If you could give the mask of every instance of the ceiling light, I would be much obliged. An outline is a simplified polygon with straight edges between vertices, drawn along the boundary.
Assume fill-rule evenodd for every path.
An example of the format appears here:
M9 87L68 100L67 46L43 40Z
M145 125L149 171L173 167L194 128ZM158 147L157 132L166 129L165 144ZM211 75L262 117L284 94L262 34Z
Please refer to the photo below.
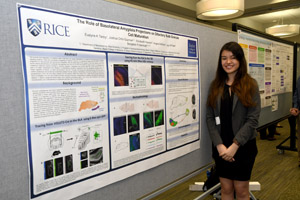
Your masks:
M292 24L288 25L277 25L267 28L266 29L266 33L270 34L274 36L281 37L279 38L291 37L299 34L299 24Z
M196 5L197 18L205 20L221 20L228 19L240 16L244 13L244 0L200 0Z

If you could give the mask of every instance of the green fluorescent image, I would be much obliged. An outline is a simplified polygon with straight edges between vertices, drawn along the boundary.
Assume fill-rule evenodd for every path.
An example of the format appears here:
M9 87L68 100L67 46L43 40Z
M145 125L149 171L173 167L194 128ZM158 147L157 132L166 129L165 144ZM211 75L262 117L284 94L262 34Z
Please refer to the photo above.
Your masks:
M164 111L162 110L160 111L156 111L155 114L155 126L159 126L164 124Z

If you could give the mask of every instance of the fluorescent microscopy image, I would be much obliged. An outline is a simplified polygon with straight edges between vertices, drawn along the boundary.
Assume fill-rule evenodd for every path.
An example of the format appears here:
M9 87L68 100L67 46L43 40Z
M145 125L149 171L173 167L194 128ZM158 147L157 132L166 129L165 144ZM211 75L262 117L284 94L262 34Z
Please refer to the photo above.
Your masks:
M83 160L88 158L88 156L87 151L83 151L85 152L81 152L80 155L80 159Z
M88 152L86 151L84 151L80 153L80 161L81 159L80 165L81 169L88 167Z
M63 159L62 157L55 159L54 160L55 166L54 164L55 168L55 171L54 169L55 175L56 176L58 176L63 174Z
M132 132L135 131L140 130L139 118L139 114L134 114L136 115L128 115L128 132Z
M54 176L53 165L53 160L47 160L49 161L45 161L44 164L44 178L47 179L52 178Z
M134 134L129 136L130 144L130 152L140 149L140 134L138 133L139 134Z
M159 110L161 111L155 111L155 126L159 126L164 125L164 110Z
M117 86L128 86L128 65L121 65L118 64L114 65L114 85Z
M151 66L151 85L162 85L162 70L161 66Z
M88 167L88 160L84 160L82 161L81 162L81 169Z
M73 159L72 155L67 155L69 156L65 156L65 169L66 173L72 172L73 170Z
M145 112L147 113L143 113L144 129L150 128L154 127L153 112Z
M123 134L127 132L126 129L126 116L122 116L120 117L116 117L113 119L114 125L114 134L115 136Z

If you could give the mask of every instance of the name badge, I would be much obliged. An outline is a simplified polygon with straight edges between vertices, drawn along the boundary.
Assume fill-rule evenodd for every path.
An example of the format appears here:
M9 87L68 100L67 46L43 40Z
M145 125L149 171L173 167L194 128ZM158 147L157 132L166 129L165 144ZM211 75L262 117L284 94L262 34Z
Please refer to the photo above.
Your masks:
M218 115L216 118L215 116L216 125L220 125L220 117Z

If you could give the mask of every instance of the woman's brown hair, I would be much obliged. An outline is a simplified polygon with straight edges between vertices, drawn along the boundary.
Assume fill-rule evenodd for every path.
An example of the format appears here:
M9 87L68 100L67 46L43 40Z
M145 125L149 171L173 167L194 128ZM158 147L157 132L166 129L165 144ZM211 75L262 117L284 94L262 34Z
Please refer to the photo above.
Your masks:
M212 107L216 106L217 97L224 92L223 91L224 85L228 77L222 66L221 59L221 55L224 50L230 51L235 57L239 62L239 67L235 76L234 82L231 86L231 91L237 95L242 104L246 107L250 107L255 106L255 102L253 102L252 98L254 94L257 87L257 83L247 72L247 65L243 50L239 44L235 42L229 42L224 45L221 49L219 55L218 65L215 78L212 82L210 86L209 97L208 95L207 105Z

